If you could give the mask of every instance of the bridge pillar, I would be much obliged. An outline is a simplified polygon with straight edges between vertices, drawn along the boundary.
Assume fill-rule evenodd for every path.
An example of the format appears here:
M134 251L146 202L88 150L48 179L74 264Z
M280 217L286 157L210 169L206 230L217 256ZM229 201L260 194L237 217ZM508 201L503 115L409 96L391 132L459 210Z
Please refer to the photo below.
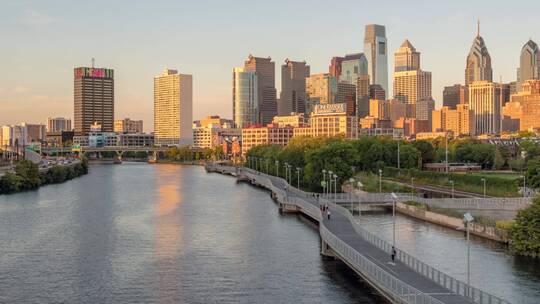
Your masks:
M321 238L321 255L328 258L334 258L336 257L335 254L328 244Z

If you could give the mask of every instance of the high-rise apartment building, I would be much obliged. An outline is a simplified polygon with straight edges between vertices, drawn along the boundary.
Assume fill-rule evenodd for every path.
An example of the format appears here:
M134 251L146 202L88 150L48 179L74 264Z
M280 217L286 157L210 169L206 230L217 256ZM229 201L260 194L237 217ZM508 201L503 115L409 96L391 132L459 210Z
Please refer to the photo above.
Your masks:
M385 27L381 25L371 24L365 26L364 52L368 62L368 73L370 77L371 84L378 84L383 88L385 92L388 92L388 69L387 46L387 41L385 33Z
M357 111L357 117L363 117L369 115L369 108L370 92L369 75L360 75L357 79L356 85Z
M395 67L393 88L394 98L407 103L415 103L421 100L428 100L432 98L431 89L431 74L432 73L420 70L420 55L408 40L404 42L395 54Z
M282 71L281 82L282 82L280 99L278 105L278 114L281 116L288 115L293 112L298 113L306 113L306 103L307 99L306 92L306 79L310 74L310 68L305 62L291 61L287 59L281 70Z
M432 132L452 132L454 136L467 135L474 135L476 126L475 121L475 113L470 109L468 104L458 104L454 110L444 105L440 110L432 110Z
M306 78L306 91L309 104L321 104L334 103L337 93L337 78L328 74L320 73L322 74L313 74Z
M337 86L338 88L337 92L336 103L342 103L346 104L347 115L352 116L356 116L356 104L357 100L356 95L356 85L344 81L340 81Z
M78 67L74 69L74 131L77 136L87 135L90 131L90 126L95 123L101 124L103 132L113 132L114 126L114 73L113 69L88 67Z
M412 71L403 71L394 73L394 82L393 84L394 98L407 103L415 103L421 100L432 99L432 91L431 72L416 70Z
M20 125L26 128L28 142L44 142L46 139L46 126L42 124L30 124L24 122Z
M531 40L530 40L522 47L520 55L520 65L517 71L517 89L521 91L522 85L525 81L533 79L540 79L540 50L537 44Z
M492 72L491 59L483 38L480 35L480 30L478 25L478 31L477 35L474 40L469 52L466 62L465 77L465 85L468 85L474 82L481 81L485 81L492 82Z
M119 120L115 120L114 123L114 132L119 133L143 133L143 121L141 120L132 120L129 118L124 118L126 119Z
M242 68L233 68L233 119L236 128L241 128L260 123L259 116L259 104L258 99L260 95L258 93L258 77L255 71L247 71Z
M244 69L246 72L250 71L255 72L257 76L258 112L258 120L263 124L267 124L272 121L273 117L277 115L277 95L275 85L275 62L272 61L270 57L265 58L257 57L250 55L244 65Z
M475 135L484 134L496 134L500 133L501 127L501 121L502 93L501 85L487 81L479 81L469 84L469 101L470 109L474 111L475 119Z
M444 87L443 94L443 106L446 106L451 109L455 109L458 104L468 104L468 89L465 85L456 84L452 86L448 86Z
M67 119L62 117L52 118L49 117L47 120L47 132L53 132L70 131L72 130L71 123L71 119Z
M165 69L162 74L154 77L154 138L155 144L164 146L169 145L181 146L182 145L191 145L193 136L192 129L192 75L183 74L179 74L177 70Z
M414 106L415 108L415 112L414 117L418 120L425 121L423 120L428 121L428 125L431 126L432 122L432 112L435 108L435 101L431 99L426 99L428 100L418 100Z
M394 55L395 61L394 71L396 72L416 70L420 70L420 53L416 51L416 50L409 40L406 39L399 48Z

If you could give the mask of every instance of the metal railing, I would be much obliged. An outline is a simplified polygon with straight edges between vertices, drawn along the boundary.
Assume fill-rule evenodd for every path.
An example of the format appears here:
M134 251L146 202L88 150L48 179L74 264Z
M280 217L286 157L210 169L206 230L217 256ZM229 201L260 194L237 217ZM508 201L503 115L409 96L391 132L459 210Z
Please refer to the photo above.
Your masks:
M511 303L467 284L450 276L423 262L402 250L395 248L396 252L396 259L406 265L411 269L452 292L456 294L467 298L478 304L509 304ZM242 168L243 174L248 174L261 185L274 192L279 201L283 201L288 200L289 203L295 204L311 215L316 213L318 218L322 217L320 211L315 204L304 199L304 197L308 198L313 193L294 188L281 178L260 173L260 175L253 170ZM332 206L336 210L350 221L356 233L361 237L376 247L386 252L391 252L392 248L391 243L387 242L361 227L352 214L347 209L332 202L332 197L329 199L320 197L321 201ZM440 301L424 294L382 270L385 274L379 273L377 278L388 275L385 280L381 281L382 286L387 288L388 284L384 282L391 282L394 278L394 285L389 286L399 286L408 292L396 293L400 299L404 300L409 298L420 299L420 302L406 302L409 303L441 303ZM336 251L343 257L348 258L350 254L351 260L347 260L348 262L355 261L357 264L363 258L372 263L354 249L338 238L329 231L321 223L321 236L324 234L329 237L326 241ZM294 193L299 197L289 196L281 189L273 184L272 179L277 180L287 185L287 191ZM430 300L421 295L427 296L433 300Z

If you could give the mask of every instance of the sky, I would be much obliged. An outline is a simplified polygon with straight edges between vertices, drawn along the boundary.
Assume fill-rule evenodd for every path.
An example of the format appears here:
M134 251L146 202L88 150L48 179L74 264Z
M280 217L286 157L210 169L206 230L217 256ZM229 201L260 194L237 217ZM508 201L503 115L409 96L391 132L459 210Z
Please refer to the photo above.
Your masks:
M242 66L249 54L262 57L270 56L276 63L276 88L280 91L280 66L285 59L305 61L311 66L311 74L327 72L331 57L363 51L364 26L373 23L385 25L388 39L389 71L393 70L393 54L405 39L409 39L421 55L421 69L432 72L433 96L439 107L442 102L443 86L464 82L465 61L480 20L481 32L492 59L494 80L515 81L521 47L530 38L540 43L540 0L497 1L491 0L415 1L311 0L281 1L205 0L147 1L129 0L58 1L0 0L0 125L24 122L45 124L47 117L73 117L73 68L77 66L91 66L91 58L95 58L96 66L115 69L115 118L143 119L146 131L153 130L153 77L166 68L177 69L181 73L193 75L193 119L217 114L227 118L232 117L232 68Z

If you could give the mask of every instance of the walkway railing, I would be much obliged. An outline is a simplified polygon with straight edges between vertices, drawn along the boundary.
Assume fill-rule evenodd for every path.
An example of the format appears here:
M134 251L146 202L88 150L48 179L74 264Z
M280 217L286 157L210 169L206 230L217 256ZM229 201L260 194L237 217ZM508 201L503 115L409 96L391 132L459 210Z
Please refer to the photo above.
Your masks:
M419 291L388 273L367 259L357 251L335 236L321 223L320 228L322 238L341 256L358 268L364 274L369 275L369 278L406 303L443 303L429 295ZM478 304L510 304L509 302L467 284L450 276L423 262L396 247L396 259L406 265L411 269L452 292L467 298ZM244 168L242 172L258 183L272 191L280 201L295 204L311 216L317 214L315 218L320 219L321 214L318 206L304 198L308 198L313 194L293 187L280 178L268 175ZM374 234L364 229L347 209L334 203L330 199L321 198L322 202L327 203L350 221L356 233L361 237L376 247L386 252L391 252L392 244L378 237ZM298 197L289 197L285 191L274 185L272 179L277 179L287 185L287 191L295 193Z

